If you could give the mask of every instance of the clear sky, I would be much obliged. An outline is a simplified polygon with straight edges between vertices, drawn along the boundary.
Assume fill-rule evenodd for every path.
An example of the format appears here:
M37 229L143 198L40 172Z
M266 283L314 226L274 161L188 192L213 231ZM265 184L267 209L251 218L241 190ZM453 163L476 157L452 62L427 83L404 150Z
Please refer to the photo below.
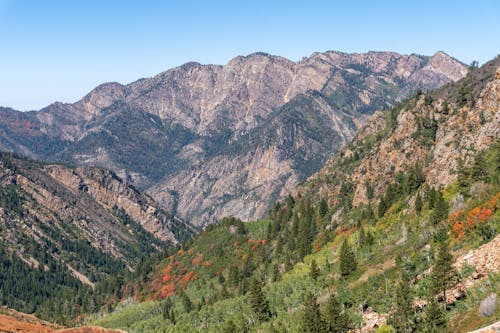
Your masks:
M174 1L78 0L0 0L0 105L22 110L38 109L55 101L74 102L100 83L111 81L127 83L156 74L189 61L204 63L226 64L233 56L262 51L297 60L316 51L336 50L345 52L392 51L406 54L415 53L431 55L440 49L468 64L474 60L484 63L500 53L500 0L452 1L437 0L359 1L322 1L264 0L198 1L180 0Z

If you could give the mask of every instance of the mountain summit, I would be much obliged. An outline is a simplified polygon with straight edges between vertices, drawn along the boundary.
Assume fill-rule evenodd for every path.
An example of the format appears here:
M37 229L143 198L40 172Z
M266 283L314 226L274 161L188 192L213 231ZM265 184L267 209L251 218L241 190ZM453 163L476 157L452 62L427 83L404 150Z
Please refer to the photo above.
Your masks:
M390 52L374 52L354 54L330 51L314 54L297 62L263 53L235 57L224 66L189 63L162 73L152 78L142 79L127 85L108 83L99 86L75 104L55 103L39 111L23 113L0 107L0 149L21 153L32 158L106 167L145 190L174 214L198 226L208 224L225 215L233 215L246 220L260 218L267 212L269 203L286 193L314 172L352 137L355 130L361 126L368 115L377 110L389 107L419 89L430 90L465 76L467 67L441 51L432 56L402 55Z

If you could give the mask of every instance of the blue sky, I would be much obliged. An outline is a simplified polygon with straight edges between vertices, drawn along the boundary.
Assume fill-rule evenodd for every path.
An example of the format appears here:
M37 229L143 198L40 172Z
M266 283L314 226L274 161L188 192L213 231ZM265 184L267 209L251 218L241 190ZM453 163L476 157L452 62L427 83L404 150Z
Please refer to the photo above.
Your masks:
M111 81L127 83L156 74L189 61L224 64L235 56L261 51L297 60L316 51L336 50L347 52L359 52L388 50L407 54L414 53L430 55L441 49L467 64L476 59L482 64L500 53L500 0L453 1L426 0L412 1L312 1L275 0L231 1L189 1L63 0L59 1L41 0L0 0L0 106L8 106L20 110L38 109L55 101L74 102L100 83Z

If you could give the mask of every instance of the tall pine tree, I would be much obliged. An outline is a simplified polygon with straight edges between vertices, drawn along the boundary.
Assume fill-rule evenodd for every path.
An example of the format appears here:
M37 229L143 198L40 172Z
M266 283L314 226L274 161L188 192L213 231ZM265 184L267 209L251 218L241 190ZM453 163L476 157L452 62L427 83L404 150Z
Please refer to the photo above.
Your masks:
M357 266L356 262L356 258L354 252L352 251L347 238L345 238L342 244L340 251L339 265L341 276L345 277L349 275L356 270Z
M443 299L444 306L445 310L447 306L446 299L446 290L455 285L458 279L458 274L456 270L453 266L453 258L449 250L447 239L439 244L438 255L434 263L431 276L432 282L431 286L432 286L431 290L432 294L441 294Z
M266 321L271 317L271 313L269 309L269 305L267 300L262 290L262 284L258 280L254 278L250 283L249 296L249 300L250 306L259 321Z
M394 296L392 313L388 320L388 324L395 328L397 332L413 332L415 328L415 318L414 311L412 307L412 303L413 299L411 291L411 283L408 275L402 268L400 271L400 277L397 284Z
M329 298L327 303L325 309L323 316L328 332L337 333L343 333L348 331L351 321L348 315L339 301L336 295L332 294Z
M316 302L316 298L311 294L312 293L308 294L303 315L302 322L302 329L304 333L318 333L327 332L327 328L325 323L322 318L320 311L319 306Z

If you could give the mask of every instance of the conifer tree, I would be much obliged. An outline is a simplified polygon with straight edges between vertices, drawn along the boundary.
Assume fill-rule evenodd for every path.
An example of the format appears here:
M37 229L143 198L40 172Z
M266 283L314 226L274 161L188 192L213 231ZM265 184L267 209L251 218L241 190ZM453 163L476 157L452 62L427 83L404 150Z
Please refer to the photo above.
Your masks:
M321 217L324 217L328 212L328 204L326 198L322 198L319 205L319 213Z
M351 323L351 322L349 317L343 308L336 295L332 294L329 298L324 312L324 321L326 324L328 332L336 333L340 333L347 332Z
M313 280L316 281L320 274L320 272L315 259L312 259L310 269L310 275Z
M250 306L253 311L257 317L259 321L263 321L267 320L271 317L271 313L269 309L269 305L267 300L262 290L262 284L258 280L254 278L250 283L249 296L249 300Z
M316 302L316 298L311 294L309 294L305 303L305 307L303 316L302 321L302 329L304 333L319 333L326 332L326 325L322 319L320 311L319 306Z
M448 217L448 212L449 208L448 205L444 199L442 193L438 190L435 195L435 203L433 212L431 216L431 220L434 225L436 225Z
M388 324L395 328L397 332L413 332L415 327L414 311L412 307L412 303L413 297L412 297L410 281L408 274L402 269L400 271L400 277L397 283L396 290L394 296L392 313L388 320Z
M343 242L340 250L340 254L339 263L341 275L344 277L349 275L356 270L357 267L355 255L350 246L346 237Z
M447 324L446 314L435 299L434 297L430 297L430 298L425 309L424 316L423 320L421 322L421 326L418 332L433 333L439 333L445 331Z
M453 257L449 251L447 239L439 244L438 255L434 263L431 276L432 280L431 289L432 294L442 294L444 306L445 310L447 306L446 299L446 290L452 286L457 282L458 274L456 270L453 266Z
M417 214L420 214L423 207L423 204L422 199L419 192L417 195L415 201L415 210Z

